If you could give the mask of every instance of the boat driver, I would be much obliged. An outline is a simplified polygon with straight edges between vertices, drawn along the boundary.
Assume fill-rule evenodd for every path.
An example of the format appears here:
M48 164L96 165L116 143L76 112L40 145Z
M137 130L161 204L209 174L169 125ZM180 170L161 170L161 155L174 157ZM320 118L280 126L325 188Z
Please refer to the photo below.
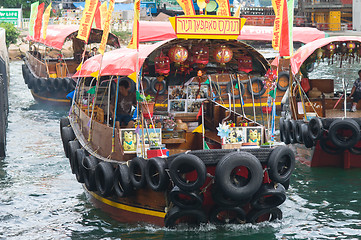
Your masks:
M358 71L359 79L358 77L355 81L349 97L353 96L353 100L351 109L350 110L351 112L355 112L356 111L356 107L358 102L361 98L361 70Z
M121 78L119 83L118 100L116 115L115 119L116 121L115 125L118 130L121 126L131 128L135 127L134 126L134 122L131 115L132 107L136 105L136 100L135 93L131 93L129 92L130 88L130 84L128 80L128 78ZM113 117L114 116L115 102L116 96L113 96L111 102L111 106L110 110Z

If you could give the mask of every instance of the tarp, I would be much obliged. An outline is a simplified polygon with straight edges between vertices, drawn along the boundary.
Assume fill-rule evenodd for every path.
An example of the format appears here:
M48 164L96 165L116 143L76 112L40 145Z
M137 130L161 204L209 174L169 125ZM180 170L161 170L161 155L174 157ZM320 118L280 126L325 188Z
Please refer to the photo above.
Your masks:
M290 60L292 71L294 75L298 72L301 66L311 54L319 48L320 48L329 44L333 42L341 42L350 41L361 42L361 37L349 36L341 36L339 37L331 37L317 40L309 43L299 48L291 58Z
M45 41L44 38L43 40L42 33L39 40L35 40L33 36L28 35L27 40L41 43L49 47L61 50L64 43L64 42L68 36L78 31L80 26L76 25L49 25L47 29L47 33ZM119 40L115 35L111 34L111 39L108 39L108 43L112 41L115 47L120 46ZM90 31L101 31L103 30L97 29L93 29ZM91 39L92 37L90 33L90 38L88 42L88 43L92 43ZM101 35L100 38L101 40Z
M140 42L159 41L168 39L172 38L176 38L175 33L170 23L171 22L147 21L140 21ZM251 26L245 25L242 29L240 36L239 35L238 40L249 40L268 41L272 41L273 33L273 26ZM293 27L293 41L296 42L308 43L318 39L325 38L325 32L319 30L315 28L305 27Z
M114 11L120 11L129 10L133 10L134 8L134 4L132 3L127 4L119 3L115 3L114 7ZM85 3L86 2L73 2L73 5L77 8L84 9Z

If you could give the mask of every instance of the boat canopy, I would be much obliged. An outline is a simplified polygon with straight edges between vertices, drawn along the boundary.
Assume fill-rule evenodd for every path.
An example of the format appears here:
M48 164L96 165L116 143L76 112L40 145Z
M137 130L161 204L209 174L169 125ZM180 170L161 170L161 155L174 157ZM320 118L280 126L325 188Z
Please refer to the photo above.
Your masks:
M104 54L103 58L99 55L93 57L84 62L80 71L73 75L73 77L90 77L92 72L94 72L101 67L100 74L102 76L126 76L136 71L136 63L138 58L139 67L141 67L146 59L149 58L152 53L156 51L161 51L170 47L171 46L179 44L185 46L202 41L197 39L190 40L176 39L178 38L161 41L151 45L140 45L139 53L138 55L136 49L122 48L107 52ZM250 55L259 63L258 65L262 66L262 71L266 72L269 66L268 61L256 50L252 47L242 42L234 40L229 41L223 40L206 40L209 41L213 41L218 44L226 45L235 50L246 52Z
M300 68L302 64L306 61L308 57L312 54L318 49L334 42L343 42L350 41L361 42L361 37L349 36L341 36L337 37L331 37L317 40L309 43L299 48L291 58L290 61L291 66L293 75L296 75Z
M140 42L159 41L177 37L172 26L170 22L150 21L140 21ZM268 41L272 41L273 35L273 26L251 26L245 25L242 29L238 40L249 40ZM315 28L307 27L293 27L293 34L294 42L308 43L318 39L325 38L325 32L319 30Z
M46 39L43 39L42 32L40 39L34 39L34 37L29 35L27 36L27 40L34 42L43 44L49 47L54 49L61 50L66 39L72 39L75 41L83 41L76 38L79 27L78 25L48 25ZM89 37L88 43L100 43L101 41L103 31L100 29L96 29L92 28ZM116 48L120 48L120 43L118 37L111 33L109 33L108 40L107 44Z

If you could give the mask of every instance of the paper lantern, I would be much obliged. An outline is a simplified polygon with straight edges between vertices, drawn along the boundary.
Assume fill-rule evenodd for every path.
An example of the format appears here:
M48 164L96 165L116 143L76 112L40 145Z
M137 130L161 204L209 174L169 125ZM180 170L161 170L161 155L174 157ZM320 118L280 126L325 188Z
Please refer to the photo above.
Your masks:
M253 69L252 61L252 57L250 56L245 55L241 55L238 60L238 70L241 71L248 73L252 71Z
M233 52L228 47L224 46L221 46L217 48L214 53L214 59L219 63L222 65L224 65L230 61L232 61L231 60L233 56Z
M170 71L170 62L168 57L164 55L162 51L158 57L155 57L155 72L161 75L168 75Z
M197 46L192 49L193 57L193 63L200 64L204 66L209 63L209 49L210 48L201 46Z
M187 49L179 45L173 47L169 50L168 55L171 61L177 64L179 64L187 60L188 56L188 52Z

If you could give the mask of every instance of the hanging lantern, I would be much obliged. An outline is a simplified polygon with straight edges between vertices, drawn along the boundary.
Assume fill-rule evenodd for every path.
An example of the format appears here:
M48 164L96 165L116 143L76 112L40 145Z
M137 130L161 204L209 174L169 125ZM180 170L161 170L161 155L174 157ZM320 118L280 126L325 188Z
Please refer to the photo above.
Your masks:
M161 75L163 75L167 76L169 74L170 70L170 62L168 57L164 55L162 51L158 57L155 57L155 72Z
M327 50L331 51L331 52L335 50L336 47L335 44L330 44L327 46Z
M224 65L230 61L232 60L233 54L232 50L225 46L220 46L215 50L214 55L215 60L222 65Z
M238 71L242 71L246 73L248 73L252 71L253 69L252 61L252 57L247 55L241 55L238 60Z
M188 52L187 49L179 45L175 45L177 46L171 48L168 53L168 55L171 61L178 65L183 62L187 60L188 56Z
M209 59L209 49L210 48L201 46L197 46L192 49L193 60L193 64L194 63L198 64L200 68L203 68L207 63L208 65Z
M357 45L353 42L348 42L347 45L348 52L351 53L355 50L356 46Z
M190 66L190 62L188 60L180 64L179 71L181 72L185 72L183 73L189 74L190 70L191 70Z

